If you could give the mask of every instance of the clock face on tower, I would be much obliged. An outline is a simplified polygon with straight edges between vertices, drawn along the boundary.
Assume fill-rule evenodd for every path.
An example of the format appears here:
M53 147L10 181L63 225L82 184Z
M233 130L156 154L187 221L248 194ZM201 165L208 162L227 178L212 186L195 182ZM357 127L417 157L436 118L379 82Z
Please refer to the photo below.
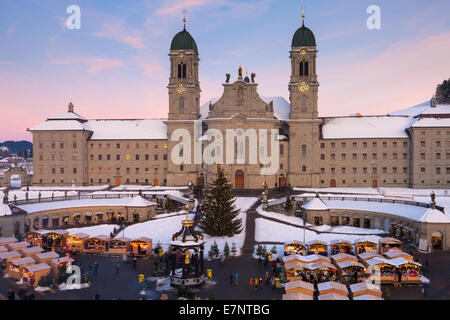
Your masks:
M184 94L186 91L187 90L185 85L183 84L179 84L177 87L177 92L180 94Z
M299 91L304 93L305 92L309 91L310 86L308 82L304 81L303 81L299 83L298 88Z

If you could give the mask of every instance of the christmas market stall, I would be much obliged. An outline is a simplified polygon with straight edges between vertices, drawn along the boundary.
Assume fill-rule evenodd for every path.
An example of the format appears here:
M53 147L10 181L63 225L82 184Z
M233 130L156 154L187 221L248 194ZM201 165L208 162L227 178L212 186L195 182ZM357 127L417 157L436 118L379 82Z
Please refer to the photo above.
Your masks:
M328 294L335 294L343 296L348 298L348 291L346 285L336 282L332 281L328 281L328 282L319 283L317 286L319 298L320 300L320 296L322 296Z
M152 241L150 238L144 237L134 239L130 244L131 246L131 254L135 256L146 256L150 254L152 250Z
M401 241L391 237L386 237L388 238L383 238L379 239L379 253L383 255L386 252L390 250L395 250L402 251L402 243Z
M43 244L43 236L51 231L47 230L41 229L42 230L37 230L29 233L27 234L26 239L32 246L42 246Z
M303 267L303 272L301 275L303 281L312 282L316 279L318 283L330 281L335 281L337 278L337 271L336 267L332 264L327 262L320 261L315 263L305 264Z
M284 244L284 255L286 256L294 254L302 255L306 255L306 245L303 243L295 240Z
M304 268L305 264L301 262L297 261L293 261L285 263L284 262L284 267L287 281L292 282L290 281L295 281L303 279Z
M63 267L74 262L74 258L73 260L70 256L64 256L54 259L50 260L49 265L51 266L53 274L57 280L60 270L60 267Z
M6 268L11 261L17 259L22 258L21 254L17 251L10 251L8 252L0 253L0 263Z
M14 237L0 237L0 246L6 246L6 245L19 241Z
M379 258L383 259L383 256L380 255L375 252L363 252L365 253L358 254L358 257L361 262L363 262L371 259L376 257Z
M111 237L103 235L99 235L97 236L93 236L86 240L86 248L88 252L93 253L105 253L108 249L108 245L110 238Z
M18 250L24 249L30 246L30 244L29 243L25 241L20 241L22 242L16 242L5 245L7 246L5 247L12 251L20 251Z
M35 264L24 267L23 272L23 279L22 277L23 282L28 284L34 287L37 287L40 279L45 276L49 275L51 271L51 267L46 263L38 263L40 264Z
M9 277L14 279L19 280L22 278L23 270L25 267L30 265L35 264L35 260L33 258L29 257L23 257L25 258L21 258L13 260L12 259L9 263L8 270L8 275Z
M331 244L331 254L334 255L338 254L339 253L353 254L353 246L351 242L342 239L340 240L335 240L331 241L330 246Z
M366 267L359 262L350 260L346 260L336 263L338 273L338 278L342 284L349 284L361 282L365 280L366 276Z
M374 283L387 284L393 284L396 280L397 267L389 262L389 260L382 258L374 257L374 258L363 261L363 263L366 267L370 282Z
M392 259L400 257L401 257L409 261L414 261L414 260L413 256L405 252L396 250L390 250L384 253L385 258Z
M0 253L3 253L8 251L8 249L6 247L2 246L0 246Z
M37 254L34 256L35 260L37 260L38 263L42 263L51 261L53 259L59 258L59 254L53 251L50 251L46 252Z
M358 254L366 252L377 252L377 243L369 239L360 239L356 241L355 240L354 246L355 244L355 253Z
M89 235L82 233L78 233L70 236L66 238L66 245L67 251L72 252L80 252L84 251L86 242L89 237Z
M318 240L312 240L307 243L307 251L308 255L311 254L318 254L324 256L328 256L328 244L322 241Z
M44 249L38 246L32 246L34 247L29 247L24 249L20 249L19 252L23 255L21 256L27 257L31 257L39 253L41 253L45 250Z
M172 269L170 273L171 286L197 286L201 285L206 281L206 277L204 273L204 246L205 242L202 235L195 230L194 225L194 221L189 218L188 213L188 206L186 206L186 218L182 220L182 227L180 231L174 234L173 234L169 249L169 257L171 261Z
M405 259L401 257L397 257L397 258L386 260L391 264L397 268L397 271L395 275L395 281L405 284L422 284L421 277L421 272L422 274L421 266L419 263Z
M108 253L115 254L127 254L130 250L130 245L131 239L130 239L126 237L119 237L111 240L110 239Z
M289 282L285 284L285 289L286 293L287 294L283 295L283 300L313 300L315 290L313 284L299 280L295 281Z
M355 298L360 296L371 295L380 298L382 301L382 292L379 286L375 285L365 282L359 282L361 283L357 283L350 285L350 293L351 297L355 300Z
M351 261L357 262L358 260L355 256L344 253L338 253L340 254L333 255L331 258L334 263L337 263L348 260Z
M44 234L42 237L42 245L44 249L49 250L63 250L63 249L66 245L66 239L68 235L68 231L62 230L54 230Z

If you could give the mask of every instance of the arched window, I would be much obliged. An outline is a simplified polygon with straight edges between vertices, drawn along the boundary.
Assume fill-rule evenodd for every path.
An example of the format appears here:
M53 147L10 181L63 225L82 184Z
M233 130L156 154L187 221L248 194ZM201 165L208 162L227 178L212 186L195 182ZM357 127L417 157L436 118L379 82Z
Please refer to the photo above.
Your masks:
M187 78L186 77L186 66L187 65L183 64L183 79Z
M309 75L309 62L306 61L304 65L304 75L307 76Z
M182 75L182 63L178 65L178 79L181 79Z
M180 97L179 100L179 110L182 114L184 111L184 97Z
M299 69L299 75L302 76L304 75L304 62L302 62L304 61L300 62Z
M309 74L309 62L307 61L301 61L299 67L299 75L302 76L308 76Z

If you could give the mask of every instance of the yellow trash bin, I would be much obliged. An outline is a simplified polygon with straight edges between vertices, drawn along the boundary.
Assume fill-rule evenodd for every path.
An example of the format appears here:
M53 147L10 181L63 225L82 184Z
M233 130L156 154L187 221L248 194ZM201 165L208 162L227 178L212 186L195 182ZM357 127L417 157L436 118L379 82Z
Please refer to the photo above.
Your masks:
M206 272L207 277L210 279L212 279L212 269L207 269Z
M272 261L272 252L270 252L268 253L269 259L269 261Z
M163 250L161 247L159 250L159 256L162 257L163 255Z
M144 275L143 274L139 274L138 276L138 280L139 284L142 284L144 281Z
M280 287L280 278L275 278L275 287L278 288Z

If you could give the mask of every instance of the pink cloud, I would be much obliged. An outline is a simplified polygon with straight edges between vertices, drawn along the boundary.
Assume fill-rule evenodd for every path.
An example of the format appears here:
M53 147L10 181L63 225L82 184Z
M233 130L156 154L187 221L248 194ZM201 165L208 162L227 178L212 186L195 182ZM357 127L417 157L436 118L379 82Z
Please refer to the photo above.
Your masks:
M132 32L132 35L125 31L122 23L118 23L113 25L105 25L103 31L99 32L93 34L94 36L113 40L130 46L136 49L144 49L145 47L142 39L137 31Z
M52 59L53 64L75 64L80 63L86 65L88 68L88 73L94 75L102 72L106 70L124 66L124 64L121 60L115 59L108 59L95 57L93 58L80 58L58 59Z

